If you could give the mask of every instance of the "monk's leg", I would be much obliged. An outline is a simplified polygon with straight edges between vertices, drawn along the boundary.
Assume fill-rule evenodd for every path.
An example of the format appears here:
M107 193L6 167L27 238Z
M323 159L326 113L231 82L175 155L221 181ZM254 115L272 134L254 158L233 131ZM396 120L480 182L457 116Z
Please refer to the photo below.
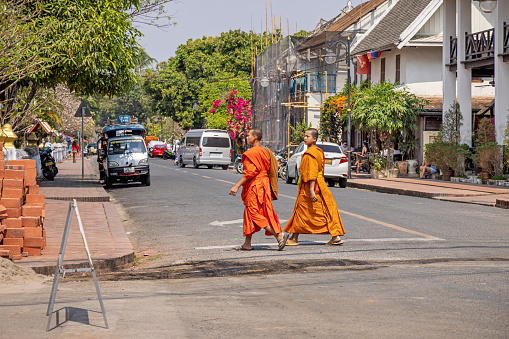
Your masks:
M245 249L246 250L251 250L252 248L251 241L252 237L251 235L247 235L246 237L245 235L245 240L243 245L241 247Z
M275 237L278 242L282 240L284 236L284 234L283 232L279 233L276 233L273 227L269 225L270 226L262 227L263 228Z
M293 233L291 237L288 239L288 243L292 244L296 244L298 243L298 239L299 233Z

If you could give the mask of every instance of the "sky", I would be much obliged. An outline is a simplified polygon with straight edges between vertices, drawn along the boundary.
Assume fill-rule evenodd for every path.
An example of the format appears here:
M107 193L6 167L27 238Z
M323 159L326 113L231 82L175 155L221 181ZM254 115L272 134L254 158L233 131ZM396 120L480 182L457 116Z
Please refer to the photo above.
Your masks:
M261 20L265 31L265 6L267 2L268 22L269 32L271 28L270 20L271 6L270 1L260 0L179 0L170 2L166 7L168 14L177 25L168 27L163 30L150 26L143 25L136 27L145 35L138 40L149 55L159 62L165 61L172 56L174 56L178 46L185 43L189 39L196 39L205 36L218 36L223 32L239 29L248 32L251 28L251 14L253 19L253 31L258 34L261 29ZM290 23L290 34L294 34L296 29L309 31L315 28L320 19L329 20L338 15L347 4L348 0L272 0L272 11L276 18L278 28L281 15L283 35L287 35L287 16ZM354 7L368 0L351 0Z

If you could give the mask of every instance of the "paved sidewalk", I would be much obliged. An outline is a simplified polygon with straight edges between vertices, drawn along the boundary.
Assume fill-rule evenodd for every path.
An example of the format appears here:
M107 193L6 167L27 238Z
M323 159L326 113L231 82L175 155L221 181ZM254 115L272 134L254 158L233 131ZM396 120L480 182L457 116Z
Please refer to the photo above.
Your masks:
M455 202L467 203L501 207L506 206L506 202L509 202L509 188L505 187L492 186L462 183L457 183L428 179L396 178L372 179L365 176L358 176L348 181L348 187L371 190L378 192L385 193L422 197Z
M78 207L94 266L99 271L108 271L120 268L134 261L134 251L125 231L121 220L113 203L109 202L109 195L102 187L97 176L92 168L95 164L92 159L85 159L84 166L85 179L82 180L82 167L81 160L72 164L72 160L65 160L57 164L59 172L54 181L39 181L40 193L45 194L46 202L46 216L44 224L47 234L47 245L40 256L32 256L15 262L20 265L32 267L36 272L44 274L53 274L56 266L64 228L70 201L75 198L78 202ZM88 267L87 257L79 229L77 219L74 213L71 224L71 228L64 257L64 268Z

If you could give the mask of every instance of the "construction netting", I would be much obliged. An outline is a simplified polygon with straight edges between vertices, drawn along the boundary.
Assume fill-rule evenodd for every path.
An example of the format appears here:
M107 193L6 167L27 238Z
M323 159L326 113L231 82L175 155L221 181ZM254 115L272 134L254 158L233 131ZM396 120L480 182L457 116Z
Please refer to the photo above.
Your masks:
M280 150L292 143L291 136L291 128L302 122L309 123L309 113L311 109L314 117L319 116L321 108L327 97L341 90L346 80L347 74L346 56L347 52L348 36L354 37L353 32L331 32L325 31L318 34L312 34L303 38L287 37L270 46L262 53L257 56L254 77L251 82L253 90L253 126L262 130L264 145L274 150ZM310 93L314 94L315 102L310 103Z

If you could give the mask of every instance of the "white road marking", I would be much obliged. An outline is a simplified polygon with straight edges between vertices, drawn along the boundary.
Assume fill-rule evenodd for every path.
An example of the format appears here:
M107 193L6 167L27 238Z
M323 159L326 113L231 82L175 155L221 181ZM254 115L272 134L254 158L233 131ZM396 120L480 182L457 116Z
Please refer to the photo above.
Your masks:
M388 242L396 243L398 242L402 243L407 242L418 242L441 241L445 241L444 239L438 238L381 238L377 239L342 239L345 241L345 245L349 243L360 243L367 242L365 243ZM232 244L232 245L213 246L201 247L195 247L196 250L222 249L232 248L237 246ZM329 241L299 241L299 245L322 245L327 243ZM277 246L276 242L269 243L253 244L253 247L264 246Z
M209 223L210 224L208 225L225 227L225 225L236 224L243 224L243 219L235 219L237 220L225 221L216 221ZM280 220L280 224L281 223L288 221L289 220Z
M205 176L202 175L203 178L211 179L211 177Z
M219 179L214 179L217 181L223 182L235 185L236 184L232 182Z
M282 194L278 194L278 198L280 196L291 199L296 199L296 197L294 197Z
M195 173L191 173L192 175L199 176L199 174Z

